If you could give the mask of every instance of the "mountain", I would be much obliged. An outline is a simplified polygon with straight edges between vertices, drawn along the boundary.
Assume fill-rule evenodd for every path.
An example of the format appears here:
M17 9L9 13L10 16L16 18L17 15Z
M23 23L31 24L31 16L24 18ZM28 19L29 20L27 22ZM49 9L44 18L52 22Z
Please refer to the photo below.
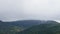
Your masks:
M41 21L39 20L22 20L24 21L19 21L7 22L2 22L1 20L0 25L1 26L8 26L6 27L13 26L17 26L25 28L30 27L34 25L42 24L41 23Z
M24 21L19 21L7 22L0 21L0 34L14 34L18 32L22 31L32 26L41 24L41 21L39 20L22 20Z
M56 29L60 27L60 24L55 21L49 21L51 20L46 21L42 20L22 20L24 21L19 21L7 22L0 21L0 34L42 34L47 33L45 34L49 33L48 34L53 31L55 32L56 31L54 30L56 26Z
M60 23L58 23L55 21L47 21L43 24L38 25L34 26L33 26L25 30L18 33L19 34L60 34Z

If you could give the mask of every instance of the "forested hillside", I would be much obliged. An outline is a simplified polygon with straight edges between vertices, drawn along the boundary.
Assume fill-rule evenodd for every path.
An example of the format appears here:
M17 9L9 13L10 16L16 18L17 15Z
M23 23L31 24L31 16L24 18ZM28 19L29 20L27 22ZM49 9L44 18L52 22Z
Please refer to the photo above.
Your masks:
M39 20L22 20L24 21L19 21L7 22L0 21L0 34L15 34L28 28L32 26L40 24L42 22Z
M25 21L20 21L8 22L4 22L0 21L0 34L60 34L60 23L59 23L55 21L48 21L50 20L46 21L36 20L23 20Z
M58 23L54 21L47 21L46 23L34 26L31 27L23 31L19 32L19 34L60 34L60 23Z

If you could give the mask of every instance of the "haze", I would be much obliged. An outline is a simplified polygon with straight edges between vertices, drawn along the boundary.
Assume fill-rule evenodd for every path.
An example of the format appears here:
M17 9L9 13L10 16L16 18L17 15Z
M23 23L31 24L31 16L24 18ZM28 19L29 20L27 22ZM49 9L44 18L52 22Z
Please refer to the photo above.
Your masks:
M33 19L40 20L60 20L60 0L0 0L0 20L6 21L10 21L21 20L29 20Z

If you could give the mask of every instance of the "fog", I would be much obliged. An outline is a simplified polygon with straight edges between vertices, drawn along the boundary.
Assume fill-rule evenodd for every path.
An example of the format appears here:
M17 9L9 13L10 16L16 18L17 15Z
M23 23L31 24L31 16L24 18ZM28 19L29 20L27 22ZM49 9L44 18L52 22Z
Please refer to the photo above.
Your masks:
M10 21L21 20L31 20L33 19L36 20L34 19L39 20L60 20L60 1L59 3L60 0L0 0L0 20L6 21Z

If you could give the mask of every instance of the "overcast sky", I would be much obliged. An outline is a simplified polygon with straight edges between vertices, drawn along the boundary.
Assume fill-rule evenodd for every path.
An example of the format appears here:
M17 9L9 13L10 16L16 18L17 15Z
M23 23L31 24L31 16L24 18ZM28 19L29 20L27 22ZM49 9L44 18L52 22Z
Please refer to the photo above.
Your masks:
M0 20L7 21L12 21L19 20L32 19L45 20L60 20L60 0L0 0Z

